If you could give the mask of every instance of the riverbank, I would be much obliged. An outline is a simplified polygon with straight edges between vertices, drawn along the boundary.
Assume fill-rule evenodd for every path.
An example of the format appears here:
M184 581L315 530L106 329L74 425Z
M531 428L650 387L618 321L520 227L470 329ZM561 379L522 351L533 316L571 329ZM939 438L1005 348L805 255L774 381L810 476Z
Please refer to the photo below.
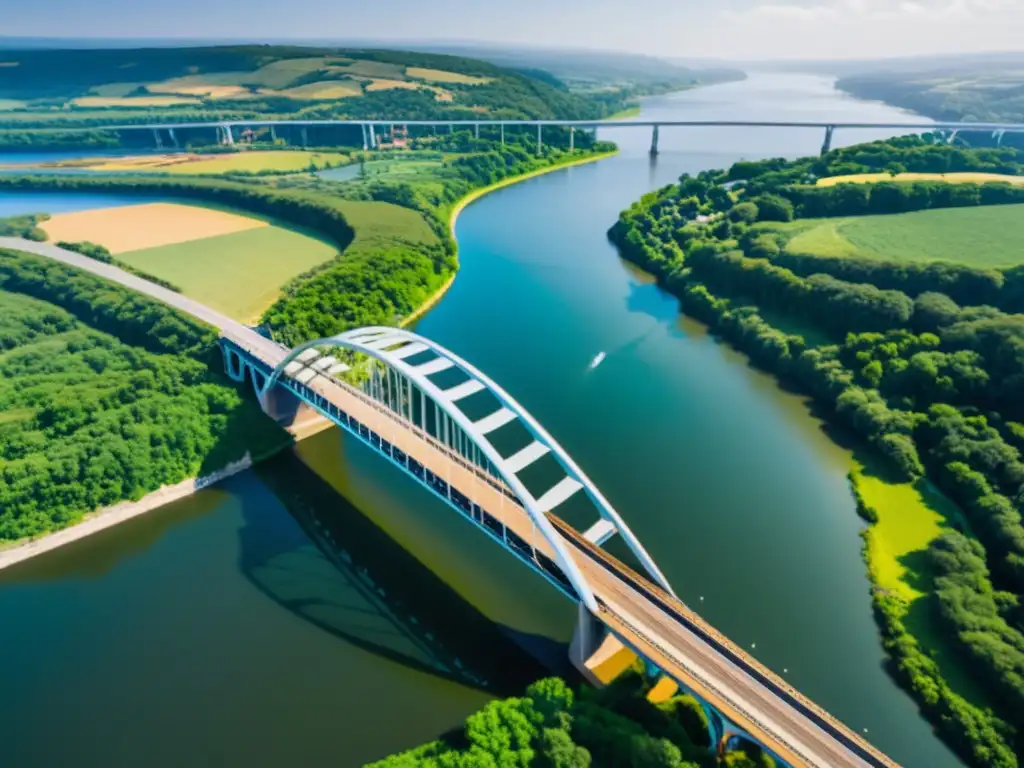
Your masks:
M232 476L251 468L254 463L251 454L247 453L243 458L228 465L219 471L195 478L189 478L175 485L162 487L147 494L137 501L124 501L89 514L80 522L70 527L33 539L18 543L0 551L0 570L64 546L126 521L160 508L172 502L185 498Z
M451 238L456 245L456 258L458 253L458 244L455 234L455 229L458 218L464 209L473 202L499 189L510 186L535 177L567 168L594 162L614 156L619 150L599 153L575 159L562 163L504 179L491 185L474 190L463 197L453 207L449 215L449 230ZM458 273L458 268L448 277L439 289L432 294L423 304L399 323L399 327L405 328L421 318L441 300L454 283Z

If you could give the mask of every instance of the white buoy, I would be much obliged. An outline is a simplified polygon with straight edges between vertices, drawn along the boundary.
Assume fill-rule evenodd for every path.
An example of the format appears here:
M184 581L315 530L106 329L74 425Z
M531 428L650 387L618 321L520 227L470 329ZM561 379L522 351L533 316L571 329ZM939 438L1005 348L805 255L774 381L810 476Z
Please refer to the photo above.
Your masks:
M604 360L607 354L603 351L596 355L593 359L589 365L587 370L593 370L601 364Z

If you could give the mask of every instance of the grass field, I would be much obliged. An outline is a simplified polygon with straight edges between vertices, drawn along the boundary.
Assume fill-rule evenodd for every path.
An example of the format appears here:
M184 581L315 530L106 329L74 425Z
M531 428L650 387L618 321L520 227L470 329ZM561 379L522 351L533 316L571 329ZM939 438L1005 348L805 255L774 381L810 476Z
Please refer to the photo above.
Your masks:
M856 174L823 178L816 181L817 186L831 186L841 183L872 183L884 181L909 182L918 181L944 181L950 183L965 183L1008 182L1012 184L1024 184L1024 176L1020 176L990 173L956 172L958 173L902 173L894 175L886 173L876 173Z
M393 244L397 240L413 243L433 244L438 242L437 236L422 216L414 210L383 202L339 201L338 205L342 209L347 220L356 232L356 237L353 245Z
M885 479L872 468L858 462L854 474L854 483L865 503L877 511L879 519L864 534L867 565L874 585L902 599L908 607L903 620L908 631L938 664L944 677L954 691L976 706L991 706L991 701L966 668L945 630L937 624L928 596L932 589L932 575L927 562L926 550L931 541L956 522L964 526L960 510L925 479L916 483L896 482Z
M423 87L420 83L392 79L378 78L370 80L366 86L366 91L378 91L396 89L406 89L417 90Z
M327 81L318 81L282 90L276 93L279 95L297 99L338 99L362 95L362 88L357 82L350 80L329 80Z
M121 107L125 108L140 107L167 107L185 105L196 105L202 103L198 98L173 95L157 95L155 96L120 97L85 96L73 99L71 103L76 106L88 108L103 107Z
M491 78L470 76L462 74L440 70L416 67L410 67L406 69L406 75L410 77L425 80L429 82L450 83L472 85L484 84L491 81Z
M350 75L371 78L380 78L400 80L404 78L404 67L398 64L365 60L355 60L351 63L341 67L337 70Z
M857 256L893 261L923 262L932 261L953 261L980 267L1006 267L1024 263L1024 204L931 210L900 214L800 221L776 229L792 237L785 248L791 252L839 258Z
M278 296L283 285L297 275L334 257L338 253L335 246L298 232L280 227L265 225L259 228L120 254L118 258L139 269L169 281L181 288L184 294L241 321L255 321Z
M171 203L150 203L89 210L54 215L41 225L51 241L90 242L105 246L110 252L116 254L224 235L248 230L268 227L268 223L262 220L211 208Z
M270 150L266 151L243 151L231 154L202 155L183 153L118 157L110 159L97 158L60 162L43 167L84 167L90 170L111 172L130 171L193 175L212 174L217 175L242 172L254 173L262 171L297 172L307 171L312 163L319 170L346 164L351 159L348 155L338 152L310 152L299 150Z

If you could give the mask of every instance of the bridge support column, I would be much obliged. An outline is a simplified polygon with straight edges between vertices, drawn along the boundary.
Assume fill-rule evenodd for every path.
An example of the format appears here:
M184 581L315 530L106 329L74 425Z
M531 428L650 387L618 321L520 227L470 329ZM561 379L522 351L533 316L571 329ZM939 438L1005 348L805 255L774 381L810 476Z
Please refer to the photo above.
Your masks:
M480 139L480 125L481 124L478 123L474 124L474 135L476 139Z
M657 124L653 126L652 133L651 147L649 152L652 157L659 155L659 138L660 128Z
M449 132L450 134L454 133L454 125L453 123L449 123L448 128L449 126Z
M176 149L180 147L177 137L173 128L168 129L169 136L173 145Z
M1005 131L995 131L992 136L996 141L996 146L999 147L1001 146L1005 133Z
M378 149L378 144L374 126L373 124L369 124L368 128L369 136L369 141L371 149Z
M159 129L153 128L152 132L157 150L158 149L162 149L163 147L162 141Z
M570 125L570 144L569 149L570 153L574 151L574 147L575 127Z
M541 156L543 147L542 140L542 125L538 123L537 128L537 154Z
M232 348L222 343L221 348L224 359L226 373L230 379L236 382L243 382L245 378L245 365L240 354Z
M276 130L275 126L271 125L270 128L270 134L272 142L276 144L277 138Z
M821 155L825 155L831 150L834 130L834 126L826 126L825 136L821 151Z
M301 126L301 135L302 145L304 148L308 146L308 134L306 126Z
M951 145L954 143L957 136L959 132L959 129L954 129L947 139L947 144Z
M366 123L359 126L361 127L363 144L363 150L367 151L369 147L368 138L368 132Z
M233 145L234 141L231 126L227 124L222 124L221 128L223 132L224 139L223 143L226 145Z
M501 146L505 146L505 128L504 123L501 123L499 127L500 129L500 140Z
M596 618L584 604L580 603L578 607L578 617L569 651L570 661L590 683L597 687L603 687L635 664L638 658L637 654L628 648L616 637L608 631L601 621Z

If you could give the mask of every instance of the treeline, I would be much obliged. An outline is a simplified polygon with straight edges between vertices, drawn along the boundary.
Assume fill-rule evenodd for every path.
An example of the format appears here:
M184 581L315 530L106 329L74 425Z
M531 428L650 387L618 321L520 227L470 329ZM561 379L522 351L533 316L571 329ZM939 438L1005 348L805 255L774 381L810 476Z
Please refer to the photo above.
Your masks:
M127 344L159 354L175 354L205 360L215 346L216 331L159 302L56 261L0 248L0 290L27 295L57 306L69 312L89 327L111 334Z
M752 743L745 751L728 752L718 759L710 752L707 722L699 703L690 696L677 696L655 706L643 698L648 686L635 672L627 672L601 691L583 690L579 696L560 679L549 678L530 685L523 697L493 701L467 719L463 730L445 738L372 764L370 768L440 768L444 766L492 766L556 768L586 768L591 765L612 768L693 768L720 765L732 768L771 768L776 763Z
M933 209L1019 203L1024 202L1024 186L1013 185L1008 182L988 182L981 184L966 182L922 181L894 182L860 183L849 182L823 186L797 185L782 187L776 191L790 200L795 205L796 218L815 218L899 213Z
M997 695L1008 711L1012 722L1024 723L1024 633L1010 625L1005 617L1008 613L1019 614L1021 606L1018 595L994 590L989 579L984 548L979 544L954 531L944 534L933 541L928 550L930 562L936 574L933 602L941 619L960 641L972 660L974 668Z
M78 522L88 512L221 468L250 451L257 456L285 444L287 436L249 399L202 361L214 350L212 333L187 320L166 317L173 312L88 275L56 263L40 283L39 259L2 250L0 254L0 434L0 543L40 535ZM98 318L102 325L146 343L151 352L83 324L83 317ZM22 289L50 294L73 311L22 293Z
M795 160L776 158L758 161L740 161L727 170L716 174L716 181L745 181L754 192L777 189L785 185L814 183L816 179L843 175L880 172L897 173L909 172L927 173L977 172L1020 175L1024 164L1024 149L1009 147L976 149L948 144L927 133L922 136L906 136L834 149L820 157L808 157Z
M38 225L49 218L49 214L29 214L4 218L0 218L0 237L18 237L41 242L47 240L47 235Z

